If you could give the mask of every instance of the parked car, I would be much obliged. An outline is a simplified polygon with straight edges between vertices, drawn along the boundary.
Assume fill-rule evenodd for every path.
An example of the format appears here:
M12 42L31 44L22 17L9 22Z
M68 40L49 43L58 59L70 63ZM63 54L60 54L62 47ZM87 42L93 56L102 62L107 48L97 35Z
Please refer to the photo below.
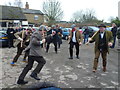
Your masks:
M62 31L62 38L66 40L67 40L70 32L71 28L63 28Z
M99 30L99 28L94 26L87 26L89 30L89 37L91 37L95 32ZM82 28L83 32L84 32L84 31L86 27L86 26Z
M7 34L7 30L2 30L4 29L0 30L0 47L3 47L8 46L8 39Z
M107 32L108 31L111 31L112 27L106 27Z

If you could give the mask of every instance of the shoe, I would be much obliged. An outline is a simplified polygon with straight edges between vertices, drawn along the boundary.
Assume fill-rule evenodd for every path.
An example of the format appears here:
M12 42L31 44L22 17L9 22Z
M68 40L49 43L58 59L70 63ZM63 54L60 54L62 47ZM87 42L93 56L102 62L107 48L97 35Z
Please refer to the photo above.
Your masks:
M29 62L25 59L21 60L26 63L27 63Z
M69 57L68 59L73 59L73 57Z
M79 59L79 56L76 56L77 59Z
M96 69L93 69L94 74L96 71Z
M106 72L106 67L103 67L103 71Z
M28 83L28 81L23 81L25 80L18 79L17 84L19 84L23 85Z
M15 66L17 65L13 62L9 63L12 65L10 66Z
M38 80L40 80L40 78L36 76L38 75L36 73L32 73L30 76L35 79Z

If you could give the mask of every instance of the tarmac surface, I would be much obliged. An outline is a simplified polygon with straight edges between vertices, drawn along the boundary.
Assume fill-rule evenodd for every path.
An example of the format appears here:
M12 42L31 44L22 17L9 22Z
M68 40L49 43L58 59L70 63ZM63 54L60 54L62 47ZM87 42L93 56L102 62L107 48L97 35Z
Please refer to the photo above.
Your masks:
M99 60L98 69L96 73L93 73L92 71L94 55L94 44L90 44L89 46L84 45L80 46L80 59L77 59L75 56L75 47L74 50L74 57L72 60L67 58L69 58L69 43L68 45L67 41L63 40L63 44L62 44L60 49L58 50L58 54L55 53L53 45L51 43L50 49L48 53L45 53L44 49L42 49L43 51L43 55L46 60L46 63L42 70L38 75L41 79L40 81L37 81L30 77L31 72L35 67L37 63L35 62L32 70L29 71L25 78L25 80L29 81L28 84L24 85L17 85L16 82L21 72L26 65L26 63L22 62L23 55L22 54L16 64L18 65L16 66L11 66L10 63L15 55L17 51L17 49L15 48L0 48L1 57L0 58L1 62L0 63L0 76L1 74L0 81L0 87L3 88L21 88L28 87L34 85L36 85L42 83L51 83L56 86L62 88L116 88L119 86L118 77L119 76L118 69L118 58L117 43L115 49L110 49L110 53L108 54L107 65L107 71L105 72L102 71L102 59L100 56Z

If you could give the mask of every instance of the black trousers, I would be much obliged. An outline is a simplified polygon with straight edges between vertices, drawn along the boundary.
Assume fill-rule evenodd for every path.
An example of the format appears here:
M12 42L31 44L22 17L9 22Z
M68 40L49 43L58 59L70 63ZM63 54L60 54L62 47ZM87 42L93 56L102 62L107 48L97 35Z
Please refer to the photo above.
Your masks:
M28 63L24 69L23 70L19 77L19 79L24 80L25 77L29 70L31 70L33 66L35 60L36 61L38 62L38 64L34 70L33 69L33 73L34 73L38 74L41 70L46 62L44 58L41 56L28 56Z
M22 52L25 48L26 47L21 47L21 44L18 44L17 49L17 54L15 56L13 60L13 62L17 62L18 59L22 53ZM26 59L26 58L29 54L29 52L25 52L24 58L22 59Z
M60 37L58 37L58 43L57 41L58 45L58 48L60 48L60 46L62 43L62 38Z
M8 38L8 46L9 48L13 47L13 39Z
M73 57L73 50L75 44L76 52L76 56L80 55L79 54L79 43L75 42L77 43L71 41L70 44L69 50L70 54L70 57Z
M47 43L46 52L48 52L50 44L53 43L55 48L55 52L57 52L57 41L55 42L51 42Z

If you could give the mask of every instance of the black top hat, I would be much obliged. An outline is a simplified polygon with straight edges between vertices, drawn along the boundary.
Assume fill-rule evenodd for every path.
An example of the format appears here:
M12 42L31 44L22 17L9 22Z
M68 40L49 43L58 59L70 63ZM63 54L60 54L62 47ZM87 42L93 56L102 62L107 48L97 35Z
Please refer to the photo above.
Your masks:
M101 24L98 26L99 28L102 27L106 28L107 27L103 24Z

